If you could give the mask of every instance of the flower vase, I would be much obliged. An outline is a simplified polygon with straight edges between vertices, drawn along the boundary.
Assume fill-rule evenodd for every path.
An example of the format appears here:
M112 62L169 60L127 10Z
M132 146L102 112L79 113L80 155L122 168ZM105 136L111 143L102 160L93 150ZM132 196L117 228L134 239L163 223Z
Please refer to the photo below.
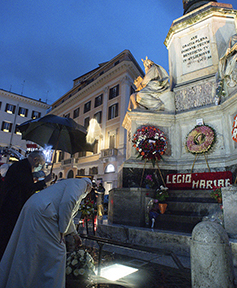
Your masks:
M167 204L165 203L159 203L159 209L161 214L164 214L166 210L167 206Z
M222 203L222 199L223 198L219 197L218 196L217 201L220 205Z

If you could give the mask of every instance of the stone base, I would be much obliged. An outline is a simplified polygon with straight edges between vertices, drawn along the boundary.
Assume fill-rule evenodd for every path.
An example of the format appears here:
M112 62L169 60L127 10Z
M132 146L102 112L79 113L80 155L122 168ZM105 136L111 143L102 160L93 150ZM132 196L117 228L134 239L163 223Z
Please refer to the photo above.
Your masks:
M166 231L161 231L143 228L134 227L121 225L100 225L97 229L97 234L98 236L107 238L122 242L131 244L135 244L152 248L152 247L160 249L163 249L168 252L169 251L181 256L190 256L190 248L191 234Z
M225 187L221 189L222 193L223 204L224 222L225 229L228 234L228 236L234 239L237 239L237 190L237 185L232 185L234 186Z
M164 252L168 251L174 253L179 256L187 257L188 260L190 256L191 237L191 233L186 233L167 231L162 231L145 228L134 227L123 225L112 225L102 224L97 227L96 235L100 237L108 238L113 240L120 241L126 243L130 243L144 246L157 248L160 249L164 249ZM233 258L233 263L236 270L237 267L237 239L229 239ZM236 273L237 276L237 270Z
M130 162L124 162L122 166L120 168L118 175L118 187L130 188L135 187L139 187L146 188L146 184L145 179L148 174L153 175L153 178L157 180L155 181L154 185L154 189L156 189L162 185L165 186L162 179L158 169L157 166L153 167L151 163L146 163L146 165L144 161L136 161L135 159L134 163ZM172 174L178 172L175 170L169 170L171 169L165 170L160 168L161 173L164 180L165 181L167 173L168 174Z

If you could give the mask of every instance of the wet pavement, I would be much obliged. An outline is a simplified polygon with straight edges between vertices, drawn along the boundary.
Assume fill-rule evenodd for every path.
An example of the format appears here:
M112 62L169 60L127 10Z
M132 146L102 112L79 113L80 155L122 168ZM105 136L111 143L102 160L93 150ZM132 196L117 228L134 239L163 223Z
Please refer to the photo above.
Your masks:
M74 283L69 283L72 285L67 285L67 288L80 287L87 288L110 288L114 287L153 288L187 288L191 287L191 278L190 261L189 257L182 257L175 255L167 255L164 250L162 253L144 251L125 247L121 247L108 244L104 244L102 248L101 259L101 266L102 268L116 263L139 269L137 271L116 281L107 280L104 278L97 276L92 277L92 279L83 284L78 282ZM84 239L84 247L87 247L92 255L96 265L98 265L99 249L98 243L92 240ZM86 234L85 227L79 227L79 233ZM89 233L93 234L93 230L90 226ZM105 217L103 225L106 221Z

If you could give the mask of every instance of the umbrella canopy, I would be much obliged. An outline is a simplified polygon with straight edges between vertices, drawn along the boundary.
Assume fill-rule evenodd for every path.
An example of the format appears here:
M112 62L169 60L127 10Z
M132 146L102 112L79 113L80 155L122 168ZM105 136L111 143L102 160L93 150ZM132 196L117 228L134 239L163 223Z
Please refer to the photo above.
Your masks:
M50 145L53 149L57 150L61 150L70 153L71 155L77 152L86 151L93 151L93 145L86 143L86 136L87 132L84 127L78 124L73 120L69 118L60 117L52 114L50 114L43 117L27 121L21 124L17 127L22 134L22 139L28 140L36 143L43 147L46 145Z

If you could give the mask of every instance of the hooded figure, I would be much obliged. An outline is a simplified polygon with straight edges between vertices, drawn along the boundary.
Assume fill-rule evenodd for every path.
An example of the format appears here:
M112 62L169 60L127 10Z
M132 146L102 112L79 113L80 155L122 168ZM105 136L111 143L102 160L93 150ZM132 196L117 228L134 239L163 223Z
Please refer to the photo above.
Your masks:
M81 179L68 179L57 183L31 196L24 205L18 219L0 264L0 287L9 288L17 287L32 288L40 288L44 287L57 288L65 287L66 248L64 240L64 235L71 233L79 238L73 220L73 218L78 211L81 202L91 190L91 181L87 178Z
M28 157L22 160L18 161L11 165L8 169L1 188L0 199L0 261L4 252L21 210L23 206L30 196L36 192L45 188L47 182L51 181L53 177L51 173L44 178L46 179L34 183L33 176L32 172L36 169L40 170L45 162L45 158L43 152L39 151L34 151L28 155Z

